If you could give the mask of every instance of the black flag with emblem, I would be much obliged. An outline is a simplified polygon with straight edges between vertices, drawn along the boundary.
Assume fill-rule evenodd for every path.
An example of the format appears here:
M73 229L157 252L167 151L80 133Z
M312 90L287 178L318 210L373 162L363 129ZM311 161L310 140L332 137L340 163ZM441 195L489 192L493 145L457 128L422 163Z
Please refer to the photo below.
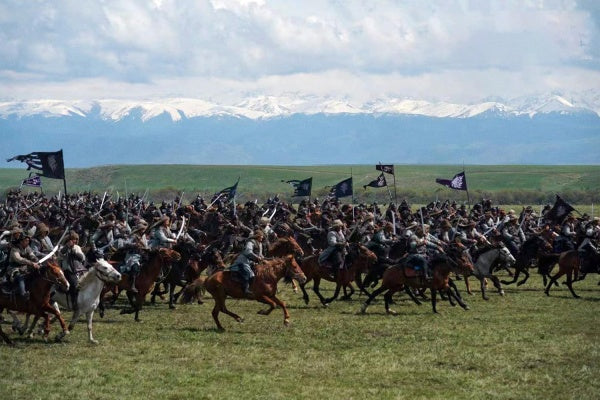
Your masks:
M379 188L387 186L387 183L384 175L383 172L375 179L362 187L366 190L368 186L369 187Z
M19 155L9 159L6 161L9 162L15 160L25 162L28 166L27 170L34 169L40 171L39 175L49 178L56 179L65 179L63 156L62 150L55 152L35 152L25 155Z
M285 182L290 184L294 187L294 191L293 195L294 197L307 196L311 196L312 182L312 177L304 180L290 180Z
M229 187L226 188L220 191L213 196L213 201L219 196L221 195L221 197L226 196L226 200L230 201L234 198L237 192L237 188L239 181L239 177L238 180L233 186Z
M376 170L377 170L394 175L394 165L392 164L377 164L376 166Z
M452 189L461 190L467 191L467 186L465 172L457 173L451 180L445 179L436 179L436 183L446 186Z
M332 187L331 194L337 198L345 197L354 195L353 194L353 186L352 177L349 178L344 180Z
M556 195L556 200L554 206L544 215L545 219L550 220L556 222L562 222L564 219L570 212L576 210L572 206L562 199L560 196Z

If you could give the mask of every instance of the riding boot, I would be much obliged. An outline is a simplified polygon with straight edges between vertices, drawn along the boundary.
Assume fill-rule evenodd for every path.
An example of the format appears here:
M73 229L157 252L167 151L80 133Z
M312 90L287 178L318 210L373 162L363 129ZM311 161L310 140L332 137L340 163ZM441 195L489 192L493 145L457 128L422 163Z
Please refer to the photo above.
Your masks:
M253 294L250 289L251 279L253 278L248 278L250 279L247 279L242 282L242 286L244 294L246 297L250 297L254 295Z
M136 282L137 274L135 273L133 273L130 275L131 279L131 292L138 294L138 291L136 287Z
M23 276L19 276L15 279L18 285L18 295L26 300L30 299L29 298L29 292L26 291L25 285L25 281Z

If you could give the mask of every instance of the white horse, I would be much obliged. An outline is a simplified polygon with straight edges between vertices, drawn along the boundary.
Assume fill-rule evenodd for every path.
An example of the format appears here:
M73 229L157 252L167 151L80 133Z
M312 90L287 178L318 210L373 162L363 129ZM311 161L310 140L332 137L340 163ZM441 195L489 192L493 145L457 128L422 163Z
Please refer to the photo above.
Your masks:
M73 312L73 316L69 324L69 330L72 330L82 313L86 314L89 341L98 345L98 341L93 338L92 327L93 314L100 302L100 295L105 283L118 283L121 278L121 274L108 262L101 258L97 258L91 265L90 269L79 279L78 284L77 310ZM59 306L71 310L73 305L70 300L70 294L61 292L56 292L52 298L54 301L53 306L58 310ZM35 318L28 330L28 334L31 336L36 325L38 318Z
M473 275L480 281L483 300L488 300L485 290L485 278L489 278L497 289L499 294L503 297L504 293L500 281L496 276L492 274L494 266L496 266L499 261L510 266L514 264L516 260L505 246L502 243L499 247L495 247L485 251L480 255L474 265Z

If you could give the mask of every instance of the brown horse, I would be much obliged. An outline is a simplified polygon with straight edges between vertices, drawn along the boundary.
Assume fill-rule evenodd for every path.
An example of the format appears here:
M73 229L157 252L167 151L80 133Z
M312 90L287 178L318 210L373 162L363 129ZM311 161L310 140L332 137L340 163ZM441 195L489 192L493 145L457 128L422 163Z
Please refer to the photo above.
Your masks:
M208 246L203 252L198 263L199 269L199 274L206 270L208 276L212 275L215 271L224 270L226 266L218 249L214 246ZM181 297L181 303L190 303L195 298L198 304L203 304L202 293L204 290L204 282L207 278L204 276L199 276L182 290Z
M567 279L565 283L569 289L574 298L580 298L580 296L575 293L571 283L577 280L582 262L586 268L585 272L597 272L600 265L600 256L596 253L591 253L588 259L582 260L577 250L572 250L561 253L558 260L559 270L550 280L545 290L545 294L549 296L550 289L557 281L561 276L566 275Z
M141 266L140 272L136 280L136 285L137 293L132 292L130 280L128 274L123 274L120 282L113 287L107 287L106 290L110 290L118 294L121 290L126 290L127 296L132 308L122 310L120 314L128 314L135 313L135 320L139 322L139 311L141 310L145 297L153 286L163 267L169 265L173 262L179 261L181 257L179 253L174 250L166 248L161 248L157 250L152 250L148 252L147 257L148 261Z
M348 268L340 270L337 275L337 279L334 279L331 270L320 265L318 261L319 254L312 255L304 259L301 264L301 268L306 276L307 281L300 285L305 303L309 304L309 297L306 291L305 286L307 282L313 279L313 290L317 295L322 304L326 306L338 297L341 287L349 286L352 292L346 297L349 298L355 290L350 287L352 281L356 282L359 286L360 273L368 271L370 265L374 264L377 260L377 255L361 244L353 243L350 246L349 256L351 261ZM337 283L333 297L327 299L323 297L319 290L321 279Z
M290 317L284 302L276 297L278 281L284 278L288 281L295 279L301 283L305 282L306 278L292 254L286 257L263 261L255 266L256 275L251 285L252 295L251 299L270 305L268 309L259 311L259 314L268 315L277 305L283 309L284 319L284 325L288 325ZM224 330L218 319L218 313L223 312L232 317L239 322L243 322L242 318L226 308L225 301L227 296L238 299L247 298L244 293L240 282L235 279L233 271L219 270L206 279L204 283L205 288L212 296L215 302L212 315L219 331Z
M466 310L469 307L464 303L459 295L451 290L449 276L451 272L464 274L466 269L472 271L473 266L469 259L465 256L461 256L456 262L450 260L446 257L442 257L436 258L431 261L431 267L433 271L433 278L430 282L420 275L416 275L412 269L402 264L397 265L386 269L383 275L382 285L371 294L361 307L361 312L365 313L368 306L375 297L384 292L385 306L387 314L396 314L389 307L394 293L403 289L417 304L421 304L409 288L422 289L431 289L431 300L433 312L437 313L436 303L437 301L436 296L438 291L446 294L451 304L454 305L453 300L456 300L461 307Z
M26 300L18 296L10 295L6 295L0 292L0 314L4 309L17 311L44 318L44 339L47 340L50 330L50 313L58 319L63 332L56 336L56 340L60 340L69 332L64 320L59 311L54 308L50 303L50 292L53 285L57 285L67 291L70 286L59 266L49 261L46 265L35 271L27 278L27 283L30 293L30 299ZM12 343L8 336L3 332L0 324L0 335L7 344L11 345Z

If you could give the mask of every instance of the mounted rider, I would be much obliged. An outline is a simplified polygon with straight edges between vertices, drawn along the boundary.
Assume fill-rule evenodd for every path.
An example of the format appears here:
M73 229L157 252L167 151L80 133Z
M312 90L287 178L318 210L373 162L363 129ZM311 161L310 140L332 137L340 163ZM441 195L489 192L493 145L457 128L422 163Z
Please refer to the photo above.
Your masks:
M522 230L518 224L518 218L513 214L508 214L508 221L504 223L501 231L502 239L506 246L514 257L518 255L520 246L525 240L525 236Z
M255 275L252 267L258 262L263 261L262 244L264 237L264 233L258 229L247 240L243 251L238 256L230 267L230 270L238 273L242 281L242 287L245 295L248 297L254 294L249 290Z
M421 227L417 227L415 233L410 236L408 250L410 254L404 263L416 269L423 269L425 277L428 280L432 279L432 275L429 266L428 258L430 253L443 253L443 249L440 244L435 241L432 236L428 234L429 226L425 224Z
M594 217L594 219L586 226L585 231L585 237L578 248L582 265L592 254L598 254L599 250L596 242L600 235L600 217Z
M22 234L13 244L10 251L8 270L7 272L10 281L17 286L18 293L22 298L27 299L29 298L29 292L26 291L25 284L26 275L40 268L38 260L30 246L30 237L26 235Z
M176 236L171 230L170 219L167 215L162 216L154 230L153 233L152 239L150 243L151 248L171 248L177 241Z
M81 248L78 244L79 240L79 235L73 231L68 234L66 242L59 251L60 261L61 259L60 265L66 278L69 283L69 290L68 294L70 295L73 309L77 310L78 284L78 275L85 271L85 256Z
M149 244L146 236L147 224L139 223L131 232L130 236L123 243L123 248L126 249L126 253L124 261L124 266L122 272L129 274L131 290L134 293L138 293L136 286L136 280L141 270L141 255L142 251L149 249Z
M344 223L339 219L335 219L331 224L330 229L327 235L327 239L328 247L319 255L318 260L320 265L325 266L328 262L331 266L334 278L337 279L338 271L344 267L344 260L347 254L347 242L343 232L344 228Z
M389 222L385 222L383 226L377 229L371 240L367 243L366 247L377 255L378 259L378 264L391 261L388 257L391 245L394 243L393 234L393 225Z
M49 233L49 229L47 225L43 223L39 223L36 227L35 233L30 245L36 257L41 258L50 253L53 249L53 245L51 240L48 235Z

